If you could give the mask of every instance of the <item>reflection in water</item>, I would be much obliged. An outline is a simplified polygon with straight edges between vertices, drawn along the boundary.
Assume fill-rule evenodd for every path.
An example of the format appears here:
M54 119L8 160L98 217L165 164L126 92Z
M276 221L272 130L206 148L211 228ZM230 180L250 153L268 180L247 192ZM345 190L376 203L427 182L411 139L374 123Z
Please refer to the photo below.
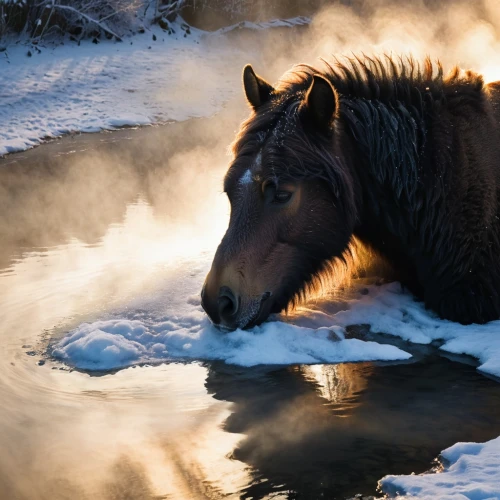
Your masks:
M129 305L137 294L148 296L165 286L170 276L181 269L202 279L208 257L203 248L212 250L226 224L226 201L219 191L221 172L205 173L218 162L222 170L227 162L224 149L201 121L169 127L168 141L163 128L68 138L32 151L8 157L8 168L0 168L0 267L0 336L4 350L0 363L0 499L103 498L202 498L226 495L245 482L246 473L241 463L225 459L240 437L225 433L219 427L229 414L228 405L209 398L204 387L206 369L195 364L137 368L99 377L63 370L49 361L39 367L40 351L51 337L68 330L88 316L98 317L116 306ZM188 209L200 197L200 190L209 190L205 205L196 204L196 218ZM219 131L234 124L222 116ZM60 154L69 149L77 153Z
M353 409L357 406L360 392L366 388L367 382L367 378L370 373L370 365L362 364L341 364L337 365L319 365L303 366L299 368L305 379L317 384L319 394L334 406L338 416L344 415L349 417Z
M375 494L377 481L390 470L394 474L408 474L428 470L434 457L443 449L460 440L489 440L499 434L498 410L500 403L500 388L496 382L485 379L471 367L434 356L418 363L383 366L367 363L310 367L294 367L278 370L243 370L215 364L210 367L206 385L215 398L236 403L224 427L226 431L245 435L233 452L232 457L252 466L253 481L242 491L242 498L266 498L274 492L291 491L291 498L348 498L358 493Z
M139 498L147 500L158 498L154 493L152 486L145 472L142 468L140 464L132 463L129 457L123 455L111 469L111 476L113 479L108 482L104 488L107 494L108 498L115 500L130 499L137 499Z
M0 250L0 308L4 313L1 327L8 340L19 326L19 317L24 319L20 344L31 344L41 331L52 329L63 319L74 315L101 314L103 310L136 294L162 285L167 269L174 265L180 268L183 259L196 260L206 250L212 251L227 224L227 202L221 194L220 181L227 160L224 147L203 121L169 126L167 140L165 127L65 139L7 159L8 167L0 169L0 232L2 239ZM209 258L206 253L200 262L191 262L193 272L204 271ZM218 131L233 127L233 121L226 116L220 116ZM59 155L69 149L78 151L69 155ZM60 327L69 327L66 318Z
M479 376L473 368L433 356L411 364L386 366L362 363L356 364L242 369L219 364L176 364L138 367L96 377L70 370L40 357L48 342L87 319L101 318L115 308L141 315L135 298L159 297L165 309L172 307L167 292L186 294L175 279L189 273L199 290L212 251L226 224L227 206L220 192L221 172L203 170L219 162L224 170L224 149L211 132L234 124L223 115L206 127L199 121L162 128L71 138L8 159L8 168L0 168L0 337L2 344L0 366L0 500L119 499L320 498L342 498L359 493L374 493L377 481L382 475L425 471L439 451L459 440L486 440L499 435L500 385Z
M216 401L207 395L203 385L207 370L197 365L171 365L153 368L136 368L103 377L92 377L74 372L49 371L50 382L42 370L30 382L43 385L35 388L39 393L30 402L18 397L11 401L17 405L9 411L4 408L0 413L2 448L0 456L0 498L42 498L143 499L166 495L170 498L206 498L209 491L217 494L214 498L219 498L246 483L246 474L241 464L225 459L241 436L224 433L219 427L229 414L228 404Z

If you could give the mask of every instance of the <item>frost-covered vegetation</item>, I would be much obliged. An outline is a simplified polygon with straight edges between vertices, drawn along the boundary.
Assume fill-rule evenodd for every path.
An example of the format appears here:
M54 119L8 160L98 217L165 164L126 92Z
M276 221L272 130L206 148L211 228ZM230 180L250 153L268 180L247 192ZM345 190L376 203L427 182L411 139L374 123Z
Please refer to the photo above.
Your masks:
M17 35L35 42L45 38L64 35L68 35L78 39L91 37L96 38L103 36L120 40L125 34L142 31L147 25L158 24L165 30L169 30L169 25L179 13L189 22L201 28L212 29L243 20L263 21L275 18L308 15L317 10L326 3L333 3L333 0L278 0L271 2L260 0L0 0L0 38L10 35Z
M0 0L0 38L9 35L20 35L33 41L39 40L52 36L68 35L78 39L83 38L104 36L111 38L119 39L128 32L141 31L144 25L163 21L167 24L167 19L176 15L185 2L181 0Z
M70 0L64 3L56 0L1 0L0 5L0 36L12 34L21 34L34 40L56 34L68 34L79 37L104 33L111 37L115 36L119 37L114 30L120 26L128 25L136 13L139 0Z

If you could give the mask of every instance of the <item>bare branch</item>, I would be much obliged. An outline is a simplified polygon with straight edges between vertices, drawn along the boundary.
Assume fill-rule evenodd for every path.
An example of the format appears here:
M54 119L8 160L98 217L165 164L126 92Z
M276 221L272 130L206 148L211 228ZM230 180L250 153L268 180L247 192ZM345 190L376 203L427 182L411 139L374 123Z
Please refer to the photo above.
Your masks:
M122 41L121 37L118 35L103 23L89 16L70 6L57 4L53 4L54 7L58 9L67 11L72 12L90 22L95 24L104 31L115 37L118 41Z

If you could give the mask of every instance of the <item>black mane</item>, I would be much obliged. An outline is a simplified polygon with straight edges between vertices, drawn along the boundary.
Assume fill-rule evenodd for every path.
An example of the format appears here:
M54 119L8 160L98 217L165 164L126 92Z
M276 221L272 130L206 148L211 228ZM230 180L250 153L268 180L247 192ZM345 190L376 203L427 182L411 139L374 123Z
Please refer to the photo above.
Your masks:
M484 82L482 76L471 71L462 72L457 65L445 77L442 65L438 60L434 65L428 57L421 63L410 56L396 58L386 55L379 57L360 57L345 58L343 62L337 58L330 61L322 59L323 69L303 64L297 65L280 79L277 89L284 90L300 83L310 81L312 74L320 74L326 77L344 97L378 100L387 104L399 101L419 107L421 102L425 97L437 100L444 98L460 90L460 100L468 98L473 100L477 99L478 94L484 87Z
M340 96L340 122L355 143L366 163L365 167L379 183L389 183L397 197L403 197L417 210L421 201L415 199L418 186L422 181L420 166L426 154L426 146L433 133L429 129L435 116L444 106L450 112L460 113L471 107L482 114L486 95L482 76L469 70L464 72L456 65L446 76L439 61L434 65L428 57L422 64L409 56L396 58L386 55L382 57L359 57L345 58L343 62L336 58L330 61L322 59L322 68L303 64L295 66L278 81L274 88L275 97L260 111L245 122L233 146L236 157L253 153L274 135L274 145L267 150L275 153L266 164L270 166L267 176L292 179L319 178L328 182L335 196L343 199L341 204L350 220L359 216L352 204L353 190L341 158L332 150L330 142L306 133L297 112L314 75L319 74L329 80ZM441 161L435 166L445 170L452 160L448 153L452 147L452 134L441 138L443 149ZM287 151L291 162L279 161ZM435 171L433 175L442 176L443 172ZM311 149L311 141L316 142Z
M446 105L450 109L466 104L480 110L485 98L483 76L471 71L462 72L457 66L445 77L440 61L433 65L429 57L421 64L410 57L396 59L387 55L383 57L360 57L346 58L344 63L337 59L330 61L322 59L323 67L319 68L303 64L296 66L282 77L275 86L274 99L258 113L245 122L233 146L235 156L244 156L254 153L259 146L274 135L277 146L285 146L298 161L280 171L280 161L269 162L274 166L272 175L296 178L313 177L326 179L337 194L345 185L345 178L342 174L342 166L333 158L313 158L305 164L300 142L312 140L302 132L297 112L314 75L319 74L328 79L340 95L340 114L355 141L370 161L380 180L390 179L396 191L400 194L405 191L408 196L412 196L418 174L417 169L418 157L424 150L427 128L426 123L439 107ZM323 156L331 150L318 143L317 153ZM294 138L293 144L286 144L281 138L286 136ZM395 138L400 147L393 148Z

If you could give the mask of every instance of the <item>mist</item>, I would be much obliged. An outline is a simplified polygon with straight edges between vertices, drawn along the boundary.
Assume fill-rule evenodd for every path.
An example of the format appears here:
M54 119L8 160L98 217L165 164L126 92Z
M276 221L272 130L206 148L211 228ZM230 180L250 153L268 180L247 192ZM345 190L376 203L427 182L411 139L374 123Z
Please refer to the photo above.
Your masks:
M71 469L78 487L93 499L97 487L89 479L92 463L103 469L97 480L104 484L101 498L117 498L124 493L105 478L136 477L144 498L151 487L132 457L139 452L148 474L167 492L170 477L186 478L178 488L183 493L195 484L206 485L205 477L184 475L199 462L217 478L217 468L241 466L241 462L225 460L231 449L258 465L278 463L282 449L268 439L273 419L266 399L256 405L266 413L248 425L248 436L236 448L238 425L223 435L220 426L230 413L229 404L215 404L211 415L201 417L188 442L183 434L168 442L164 421L173 414L180 427L187 420L184 412L164 404L159 395L179 394L192 384L192 405L200 414L214 402L206 394L200 404L199 388L206 382L209 393L230 402L241 394L241 380L218 375L197 364L185 365L169 387L163 382L174 376L179 365L165 365L156 373L128 370L102 378L38 367L34 361L46 361L49 344L85 321L100 319L110 312L151 316L167 321L164 304L173 304L176 295L192 308L199 306L199 292L216 248L227 227L230 208L221 186L232 157L228 148L249 110L241 86L242 67L251 62L257 73L273 83L297 62L321 66L320 57L389 54L440 59L446 71L456 64L483 73L486 81L500 80L500 4L497 0L433 2L392 2L378 1L325 5L307 27L230 31L227 35L205 34L200 40L208 54L221 54L208 70L187 57L171 86L165 87L156 99L173 100L172 118L184 116L179 110L188 109L191 119L149 127L91 134L75 134L0 160L0 273L4 285L0 293L1 327L8 341L0 365L5 402L0 421L7 423L9 452L0 456L0 487L12 497L20 490L27 499L37 494L52 498L59 485L53 471ZM347 404L354 393L365 391L367 374L356 366L326 370L303 368L302 379L321 385L321 392L290 401L277 416L287 449L302 456L296 443L313 439L326 443L324 436L313 430L325 427L325 402ZM48 412L32 436L27 431L35 404ZM66 454L55 458L46 453L46 443L66 450ZM144 402L149 389L156 398L151 412ZM207 432L211 419L218 421L213 434ZM413 374L403 370L398 380L409 380ZM96 441L104 447L96 463ZM258 382L250 381L258 395L263 391ZM167 480L157 465L166 463ZM362 254L363 266L374 256ZM299 377L290 371L290 385ZM188 276L196 294L185 284ZM404 437L408 429L401 427L398 432ZM36 398L29 391L30 385L36 389ZM132 448L127 440L132 428ZM433 420L421 433L436 425ZM38 477L31 485L25 478ZM92 395L92 406L85 400ZM392 399L399 404L398 393Z
M172 262L181 255L194 255L206 250L203 262L208 263L227 226L230 207L222 191L222 179L231 159L228 149L241 122L249 113L241 86L241 71L244 64L251 63L259 75L273 82L296 63L322 64L319 59L364 54L413 55L417 60L429 56L442 62L446 71L457 64L483 73L488 82L500 77L500 5L492 0L472 3L458 0L444 3L413 2L407 3L375 1L346 6L341 4L327 5L316 14L309 27L269 29L261 31L235 30L224 36L206 34L201 40L208 52L224 54L212 69L201 69L188 58L175 79L175 84L163 90L158 99L174 99L177 107L189 106L203 114L210 110L217 91L227 99L224 106L213 118L202 118L164 126L104 134L101 138L84 135L62 140L5 160L0 171L0 230L2 237L1 266L7 266L32 248L49 247L65 244L75 239L86 245L97 245L112 225L123 223L129 205L141 201L151 206L153 218L147 234L155 236L155 253L142 252L143 258L155 263L159 261ZM139 244L140 236L127 242L131 247ZM69 259L63 259L63 269L67 269Z

